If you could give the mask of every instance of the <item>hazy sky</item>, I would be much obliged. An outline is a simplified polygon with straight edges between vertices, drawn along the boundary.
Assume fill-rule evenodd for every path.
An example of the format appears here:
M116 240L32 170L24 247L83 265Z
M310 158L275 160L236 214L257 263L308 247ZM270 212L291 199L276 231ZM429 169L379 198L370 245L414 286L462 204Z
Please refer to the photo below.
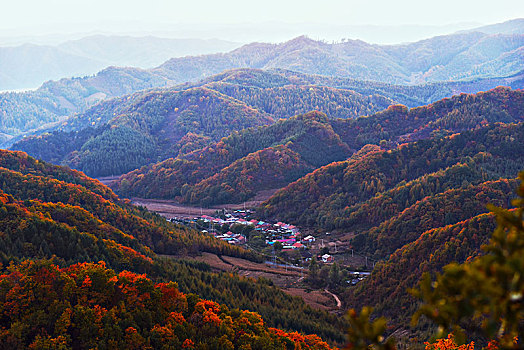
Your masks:
M98 31L128 32L133 30L142 31L168 30L171 25L176 26L184 23L201 24L233 24L260 23L273 21L291 23L317 23L345 25L361 25L365 24L388 25L420 24L425 25L446 25L456 23L473 22L481 24L490 24L524 16L524 1L520 0L342 0L268 0L260 1L238 0L49 0L1 0L0 23L0 36L49 34L59 32Z

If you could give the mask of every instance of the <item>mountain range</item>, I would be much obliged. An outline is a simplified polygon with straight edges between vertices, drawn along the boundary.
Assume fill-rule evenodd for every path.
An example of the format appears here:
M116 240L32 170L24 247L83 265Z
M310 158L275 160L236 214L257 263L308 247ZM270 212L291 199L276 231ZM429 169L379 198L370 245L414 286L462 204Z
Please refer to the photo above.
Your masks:
M109 66L148 68L157 66L170 58L214 53L228 51L241 45L232 42L219 40L185 39L168 39L148 36L144 37L94 35L79 39L67 41L56 45L25 44L17 46L8 46L0 47L0 90L20 90L37 88L45 82L68 77L80 77L92 75Z
M335 117L354 117L375 112L385 108L390 104L399 103L412 107L424 105L461 92L474 93L490 89L500 85L521 88L524 84L521 74L506 78L481 79L468 82L457 82L439 83L417 86L408 86L359 81L347 78L336 78L298 73L285 70L236 69L221 73L196 83L186 83L167 89L164 93L186 90L193 88L206 88L242 101L253 108L273 115L274 118L287 117L314 109L318 109ZM119 105L118 101L129 100L130 106L140 96L146 95L152 91L147 91L128 96L135 88L148 89L156 85L169 85L169 81L155 76L150 81L144 77L149 77L145 71L136 69L120 70L116 68L108 68L90 79L66 80L44 84L38 91L29 93L12 93L0 95L3 117L0 122L5 135L5 146L12 144L27 134L38 134L55 130L79 130L89 125L78 122L85 119L81 116L94 114L104 106ZM126 97L105 103L89 110L90 106L107 98L122 95ZM70 124L75 125L76 129L65 126ZM102 123L106 123L109 117L105 116ZM68 118L67 115L80 112Z
M136 94L128 97L103 102L84 113L68 120L59 131L22 140L13 146L44 160L65 164L94 176L117 175L149 165L124 177L122 193L133 196L170 199L181 196L189 203L207 205L248 199L261 190L278 188L323 165L345 159L366 144L379 144L391 148L398 144L461 132L497 122L522 122L523 97L521 91L499 88L475 95L464 94L441 100L430 105L410 109L401 105L393 105L391 100L367 97L352 91L312 86L277 88L278 95L273 95L274 88L242 87L224 82L234 80L257 73L257 82L280 78L280 75L249 71L234 71L218 84L214 83L179 91L169 89ZM255 171L253 160L266 164L276 164L264 157L275 158L274 150L264 149L278 145L285 147L278 152L283 152L293 160L287 167L272 169L284 173L261 176L263 182L251 188L245 181L258 176L240 176L233 168L238 172L247 167ZM277 116L291 115L315 108L326 113L310 113L276 122ZM243 180L243 189L225 178L237 181ZM220 197L204 193L220 191L225 195ZM357 117L375 110L382 110L365 117ZM311 220L312 214L304 210L303 214ZM226 192L235 194L234 198L226 196ZM354 109L361 112L348 115ZM283 216L285 210L276 210Z
M522 19L401 45L374 45L353 39L331 44L302 36L280 44L251 43L226 53L173 58L152 69L108 67L93 76L46 82L37 91L0 94L0 141L13 147L0 153L0 343L13 348L103 348L327 349L344 345L348 328L350 342L359 331L369 335L361 344L401 337L400 347L418 346L437 329L428 319L411 328L410 319L421 303L410 294L425 274L436 275L450 262L475 264L477 256L494 257L487 269L490 280L501 274L508 285L520 288L503 298L517 310L517 328L521 313L521 255L500 269L507 256L481 251L497 224L514 223L513 231L498 229L494 236L511 250L521 241L522 202L512 201L524 171L524 114ZM201 218L167 220L125 198L175 202L182 207L200 206ZM97 39L68 44L67 51L84 58L124 59L116 42ZM212 218L201 214L204 207L235 205L257 198L263 192L267 199L250 210L217 210ZM448 302L433 292L444 285L427 281L422 287L441 306ZM477 346L485 343L469 317L464 327ZM319 297L337 301L332 313L319 308ZM120 175L107 187L92 177ZM219 239L241 234L245 244ZM361 316L351 310L345 319L340 314L350 308L363 309ZM476 296L481 290L478 279L470 289ZM490 214L488 203L503 208ZM247 266L245 278L234 272ZM428 317L444 315L430 308ZM137 42L117 39L125 47ZM458 267L445 269L447 274L461 271ZM283 246L290 236L297 245ZM285 268L277 264L277 255L285 261ZM148 50L161 43L152 40ZM524 196L522 182L518 195Z
M390 150L403 143L444 136L473 129L481 125L488 125L499 122L511 123L523 121L524 96L521 91L500 88L475 95L462 95L436 102L430 105L409 110L404 106L396 105L374 115L353 119L329 119L325 114L313 112L283 120L270 126L249 129L237 132L217 142L177 157L139 169L123 176L115 185L125 196L170 199L176 198L187 203L203 205L220 204L245 201L255 196L258 191L278 188L301 177L305 173L332 162L343 161L367 144L375 144ZM295 183L297 193L286 193L292 189L284 189L270 199L265 208L265 215L273 216L302 225L321 224L313 220L317 217L327 224L326 230L336 227L338 208L330 207L323 208L322 201L332 195L316 192L321 197L311 196L303 198L298 194L306 192L301 183L309 183L311 178L322 172L321 168ZM307 208L309 202L318 211L312 212ZM342 164L332 163L333 167L338 169ZM289 203L282 199L287 198L297 202ZM284 159L280 162L274 152ZM366 179L355 179L356 184ZM36 148L46 148L37 144Z
M224 40L212 39L175 39L158 36L142 36L105 35L97 34L53 44L40 44L32 39L18 46L4 44L0 49L0 62L2 62L0 73L0 90L14 90L36 88L46 81L67 77L91 75L104 68L111 66L146 68L156 67L171 58L176 57L190 56L222 52L227 52L240 46L239 43ZM502 23L479 27L459 32L464 33L476 32L488 34L503 34L508 35L523 34L522 18ZM361 32L368 33L378 30L370 26L364 28L348 26L346 29L338 28L332 30L349 33L351 38L361 33L362 39L366 40ZM384 33L389 31L391 36L402 28L392 28L384 29L380 28L381 37ZM411 31L423 31L430 28L412 26ZM323 32L327 33L330 29L322 28ZM429 29L428 34L436 31ZM417 41L421 39L414 39L408 41ZM186 35L188 29L184 27ZM287 37L293 37L289 33Z
M58 122L71 114L83 112L87 108L102 100L124 95L148 88L173 86L191 81L195 82L231 69L248 68L268 70L283 69L311 75L322 75L339 79L372 81L376 83L413 85L449 81L462 81L465 85L463 91L459 84L453 92L477 92L501 85L517 88L522 85L523 57L522 21L516 20L486 29L489 34L479 31L452 34L401 45L375 45L356 40L349 40L332 44L301 37L279 44L252 43L226 53L173 58L154 68L147 69L110 67L93 76L47 82L35 91L0 94L0 113L3 117L0 132L13 136L23 135ZM81 42L66 45L76 52L84 51L98 56L117 57L119 52L108 49L103 45ZM420 105L433 102L448 95L441 95L424 100ZM361 85L353 80L352 86ZM39 68L38 64L33 64L31 68ZM386 98L396 98L385 93ZM92 47L88 51L80 47ZM51 59L56 64L59 60ZM112 41L108 39L100 42Z

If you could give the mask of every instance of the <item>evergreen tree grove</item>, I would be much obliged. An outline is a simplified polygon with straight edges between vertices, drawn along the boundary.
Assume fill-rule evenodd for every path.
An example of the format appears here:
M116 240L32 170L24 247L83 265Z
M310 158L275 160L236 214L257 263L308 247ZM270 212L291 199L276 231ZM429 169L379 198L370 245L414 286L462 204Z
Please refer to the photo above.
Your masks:
M429 274L424 275L417 287L409 292L422 300L422 304L413 316L412 324L416 325L422 315L439 325L435 344L427 344L427 349L461 349L473 347L471 343L466 347L462 346L468 340L467 336L471 331L491 340L486 348L516 349L523 347L522 340L524 330L524 241L524 171L519 174L521 183L517 191L519 198L513 201L514 209L505 209L489 206L498 223L489 243L483 247L484 254L470 258L463 264L453 263L446 266L442 273L438 273L433 280ZM348 349L368 349L370 345L375 349L395 349L393 338L386 339L383 335L386 329L386 319L382 318L371 321L372 308L363 308L360 314L351 309L348 315L350 324Z

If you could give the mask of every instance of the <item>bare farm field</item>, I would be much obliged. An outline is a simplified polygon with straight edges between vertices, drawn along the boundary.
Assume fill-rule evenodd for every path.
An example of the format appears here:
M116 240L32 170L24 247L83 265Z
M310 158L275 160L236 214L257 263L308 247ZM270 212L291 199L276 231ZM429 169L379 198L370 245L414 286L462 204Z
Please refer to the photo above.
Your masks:
M324 291L320 290L308 290L301 288L284 288L283 290L287 293L291 295L301 297L309 305L314 308L320 309L328 311L334 311L338 310L336 303L332 296Z
M96 179L101 182L103 184L107 186L108 186L114 181L119 179L120 175L116 176L114 176L100 177Z
M234 210L255 207L272 196L278 189L272 189L270 190L260 191L253 199L244 203L224 204L207 208L203 208L181 204L173 200L148 199L140 198L132 198L131 200L133 204L146 207L146 208L159 214L167 218L191 218L202 215L214 215L217 210L227 209L228 210ZM103 181L110 182L116 178L101 178L100 181L105 182Z
M132 203L136 205L145 207L149 210L157 213L167 218L192 218L196 216L205 215L213 215L218 208L198 208L190 206L186 206L178 203L176 201L152 199L132 198Z
M300 270L289 268L287 269L283 267L279 266L276 267L271 265L261 263L257 263L250 261L244 259L226 256L221 256L222 260L236 267L240 270L253 271L263 272L273 274L288 276L300 277L301 275Z
M221 258L216 255L211 253L203 252L201 256L196 256L192 259L199 261L204 262L211 266L214 269L227 272L232 272L235 268L236 267L232 265L223 261Z

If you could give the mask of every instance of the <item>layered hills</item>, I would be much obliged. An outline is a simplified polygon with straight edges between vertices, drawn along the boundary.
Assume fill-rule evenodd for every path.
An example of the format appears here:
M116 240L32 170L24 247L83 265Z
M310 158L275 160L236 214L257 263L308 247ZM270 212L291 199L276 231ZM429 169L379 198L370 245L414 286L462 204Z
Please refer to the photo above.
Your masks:
M309 113L282 121L270 126L238 132L214 144L180 157L167 160L124 175L115 185L119 192L127 196L155 198L177 198L184 202L206 206L213 204L243 201L253 197L258 191L276 189L325 164L327 172L349 166L351 160L344 160L367 144L374 144L392 150L402 143L445 136L498 122L522 122L523 95L521 91L501 88L475 95L465 94L442 100L427 106L410 109L404 106L396 105L374 115L352 119L330 119L319 113ZM297 190L288 196L291 202L284 201L281 196L293 189L288 188L277 193L265 207L265 216L274 216L306 225L323 226L314 217L322 217L327 223L326 229L337 227L336 207L323 208L320 201L332 194L315 191L310 197L301 182L308 183L317 175L323 176L324 167L293 183ZM373 154L387 152L377 146L365 148L353 156L359 159L363 154ZM330 179L327 192L338 187ZM377 178L369 181L363 178L374 186L379 186ZM310 205L319 211L312 213L306 208ZM277 154L284 156L282 162L277 158ZM355 180L361 187L363 181ZM345 161L340 163L328 164L336 161Z
M12 263L12 268L0 277L0 297L5 306L0 315L5 326L1 336L4 341L19 346L27 346L34 342L69 344L83 334L90 334L90 341L101 345L110 340L123 342L127 335L143 337L146 342L161 341L183 342L187 338L195 342L207 340L225 341L224 330L231 325L227 321L247 318L257 324L257 330L249 334L267 338L267 342L301 342L310 344L321 344L319 337L305 338L269 328L278 326L287 330L314 333L336 342L342 342L340 323L335 317L309 307L301 299L287 295L266 280L254 280L228 274L211 272L209 265L182 260L185 255L209 252L258 260L256 254L231 245L194 230L172 224L159 216L120 200L110 189L78 172L39 161L21 152L1 151L0 156L0 258L4 267ZM207 320L191 315L203 314L219 323L226 321L220 331L202 334L193 327L201 327ZM83 323L93 312L105 322ZM21 314L16 306L38 302L37 310L26 306ZM230 342L246 341L250 343L256 340L230 338ZM67 287L78 276L79 287ZM9 290L27 291L17 294L15 301ZM24 297L37 294L38 298L31 301ZM111 320L111 331L107 330L107 320ZM27 259L36 261L16 265ZM167 299L181 303L166 304ZM168 255L172 258L161 258L158 254ZM74 325L62 322L68 318ZM39 317L46 309L46 318ZM104 295L110 299L96 299ZM177 283L161 284L170 280ZM81 294L70 294L73 289Z
M487 203L509 208L518 184L516 176L524 163L524 122L507 124L498 123L444 137L417 141L386 150L374 145L367 145L345 161L333 163L316 170L279 191L260 207L260 216L283 220L304 226L315 227L319 231L330 231L337 241L337 249L349 249L378 261L369 278L361 282L357 287L346 290L343 298L346 304L357 308L373 304L376 316L386 316L391 319L390 329L405 334L427 336L433 329L425 322L416 329L409 328L409 317L418 307L416 300L409 295L408 290L415 287L424 272L434 273L450 262L463 262L469 257L479 255L481 245L487 242L495 226L495 219L487 213Z
M32 89L36 88L46 81L74 77L80 77L93 74L109 66L134 67L146 69L157 66L174 57L179 57L229 51L240 45L235 43L221 40L179 39L160 38L151 36L145 37L140 37L108 35L92 35L81 39L71 40L55 45L42 45L26 43L18 46L0 47L0 55L3 64L0 70L0 91L5 90Z
M169 90L148 92L99 104L83 114L65 124L62 131L27 139L14 147L28 152L41 159L69 165L94 176L100 176L123 173L178 153L182 146L179 142L189 133L200 135L216 141L236 130L273 123L272 117L230 97L205 88L196 88L181 91Z
M83 111L99 101L149 88L172 86L190 81L197 81L230 69L247 68L268 70L283 69L313 75L322 75L340 80L362 80L383 83L374 86L375 91L368 94L379 94L405 104L409 104L390 94L379 93L375 90L388 84L405 84L410 85L436 83L437 96L417 102L420 106L450 95L448 90L443 96L442 91L451 89L455 92L476 92L504 85L516 88L522 86L522 35L518 30L511 34L506 30L501 29L501 33L474 32L453 34L401 45L372 45L356 39L330 44L301 37L279 44L252 43L227 53L174 58L155 68L148 69L110 67L93 76L48 82L35 91L0 95L0 113L5 115L6 125L0 125L0 132L15 136L33 131L49 123L58 122L66 116ZM110 56L114 49L110 45L86 43L86 47L95 46L91 51L78 43L69 43L75 53L92 54L102 51ZM439 84L447 81L465 81L458 84ZM27 126L18 122L21 118L27 121ZM490 32L498 32L495 26ZM353 81L351 85L361 85Z
M38 158L72 166L94 176L120 174L153 162L175 156L183 145L178 143L188 133L198 134L215 142L235 130L269 124L275 120L316 109L338 117L351 118L376 112L390 106L394 101L381 95L382 91L374 88L372 84L364 85L361 93L349 89L310 85L308 79L313 77L302 76L301 81L293 85L294 75L290 72L268 72L257 70L235 70L196 84L174 88L141 92L102 102L83 113L72 117L61 124L58 130L52 133L26 139L16 144L13 148L25 151ZM92 166L85 163L93 162L93 156L99 164ZM104 151L100 152L99 146L104 147ZM359 85L352 81L352 86Z
M360 83L356 81L304 75L287 71L233 70L195 84L187 84L178 88L140 92L100 103L81 114L72 117L63 122L55 132L26 139L16 144L13 149L20 149L42 159L72 166L94 176L114 175L123 173L153 162L176 156L182 144L178 144L185 134L192 133L207 137L214 142L227 135L232 131L259 125L270 124L275 120L316 109L332 117L353 118L363 115L369 115L384 109L400 100L410 106L416 106L440 96L450 94L457 88L456 83L450 83L441 91L442 86L402 87L371 83ZM391 94L396 100L384 97ZM96 160L101 165L91 164Z
M523 122L515 125L488 126L475 131L468 131L440 139L423 140L398 147L388 151L375 146L367 146L345 161L331 164L316 170L278 192L261 207L264 215L298 223L322 227L326 229L338 229L351 230L360 220L352 220L352 211L358 212L364 204L368 210L372 210L371 201L382 195L385 202L390 202L393 195L403 196L398 202L397 210L401 210L430 194L435 195L430 188L426 191L416 179L442 170L442 174L431 176L453 176L454 171L446 169L472 159L473 173L472 178L464 178L466 185L470 180L493 179L514 176L520 171L522 153L520 149L522 142ZM447 183L449 179L439 179L439 182ZM456 176L455 181L463 181L461 177ZM462 185L455 182L455 186ZM419 181L428 181L422 178ZM437 185L438 190L443 189Z
M123 176L115 186L125 195L159 198L170 198L181 196L185 202L207 205L232 201L242 201L252 196L259 190L271 189L298 178L311 170L334 161L344 159L351 154L348 146L342 142L331 126L326 115L318 112L312 112L280 121L270 126L246 129L232 134L216 143L178 158L172 158L132 172Z

